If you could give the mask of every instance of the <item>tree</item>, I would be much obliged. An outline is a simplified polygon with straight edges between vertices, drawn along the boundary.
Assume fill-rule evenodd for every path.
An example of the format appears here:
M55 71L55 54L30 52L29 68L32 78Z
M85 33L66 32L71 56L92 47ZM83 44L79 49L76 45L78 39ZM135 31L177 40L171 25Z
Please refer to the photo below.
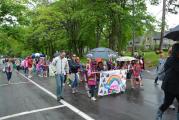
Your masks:
M27 45L31 47L33 52L42 52L51 56L52 57L55 52L56 49L60 46L66 46L66 44L63 40L64 32L63 25L62 27L61 21L63 21L63 16L60 12L56 12L56 8L55 7L53 8L46 6L40 6L34 13L32 23L29 29L30 34L27 37Z
M136 12L134 16L131 14L132 10L132 4L131 0L118 0L120 1L112 0L63 0L51 2L47 0L20 0L17 4L17 1L13 2L20 7L15 7L9 2L13 0L3 0L3 5L0 9L4 11L0 15L3 16L0 23L5 25L1 26L1 34L7 38L8 42L7 46L12 46L8 43L15 43L12 45L16 45L19 49L14 49L10 50L15 54L24 56L31 53L40 52L44 53L52 57L55 51L63 49L68 51L73 52L80 56L83 56L87 50L100 46L107 47L119 52L126 48L128 42L132 37L132 27L135 23L135 36L140 36L144 34L148 31L154 28L153 24L155 21L153 17L147 14L146 4L144 0L136 0L135 5ZM8 14L16 18L16 22L11 21L10 25L4 24L4 17ZM27 52L18 52L19 50Z

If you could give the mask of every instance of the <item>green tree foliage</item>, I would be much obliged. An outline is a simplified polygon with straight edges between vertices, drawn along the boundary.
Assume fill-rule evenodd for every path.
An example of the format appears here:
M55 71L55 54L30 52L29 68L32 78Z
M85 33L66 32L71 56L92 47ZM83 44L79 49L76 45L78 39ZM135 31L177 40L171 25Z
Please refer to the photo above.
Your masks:
M132 37L132 30L134 25L135 36L141 36L147 32L154 30L154 24L155 20L152 16L148 15L145 0L135 0L135 12L134 16L132 15L133 5L131 0L62 0L51 2L47 0L30 0L32 1L24 0L17 0L20 2L11 2L14 0L2 0L0 10L0 18L1 25L3 22L3 17L9 14L17 18L17 23L14 25L12 21L10 25L4 25L0 27L0 45L1 46L0 52L6 54L13 53L13 55L17 55L24 56L31 53L40 52L44 53L52 57L55 51L64 49L65 50L73 52L81 56L88 50L97 47L108 47L114 50L119 52L124 49L125 49L128 42ZM12 48L8 51L7 48Z
M57 9L54 7L41 6L34 12L32 22L29 28L29 33L26 38L27 39L26 44L33 52L41 52L49 55L52 56L56 49L57 50L59 48L64 49L66 45L65 41L63 39L64 33L64 29L61 23L63 20L64 19L62 14L59 12L55 12ZM60 46L62 47L59 47Z
M1 0L0 3L0 50L1 54L3 54L13 56L20 56L23 49L23 44L24 40L23 35L23 27L25 24L26 26L28 22L26 18L27 17L26 10L26 6L22 4L21 5L18 1L10 0Z

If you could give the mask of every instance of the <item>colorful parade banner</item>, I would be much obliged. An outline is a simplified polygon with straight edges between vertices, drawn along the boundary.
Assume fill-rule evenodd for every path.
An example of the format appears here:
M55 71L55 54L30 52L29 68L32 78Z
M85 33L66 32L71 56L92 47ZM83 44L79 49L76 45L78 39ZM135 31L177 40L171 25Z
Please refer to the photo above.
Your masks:
M127 70L114 70L112 71L105 71L100 73L100 79L98 92L98 96L103 96L112 94L117 93L124 92L126 89L126 76Z

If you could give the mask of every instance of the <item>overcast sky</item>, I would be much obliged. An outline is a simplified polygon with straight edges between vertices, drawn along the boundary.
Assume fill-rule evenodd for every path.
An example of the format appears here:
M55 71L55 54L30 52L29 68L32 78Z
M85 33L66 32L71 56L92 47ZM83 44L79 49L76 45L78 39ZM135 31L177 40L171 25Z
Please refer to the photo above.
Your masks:
M154 16L156 16L157 20L161 21L162 15L162 2L160 5L156 6L151 5L149 4L147 5L148 9L148 12L152 14ZM179 25L179 14L174 15L176 14L167 13L166 16L166 21L168 26L169 24L169 28L172 28L178 25ZM179 12L179 9L176 10Z

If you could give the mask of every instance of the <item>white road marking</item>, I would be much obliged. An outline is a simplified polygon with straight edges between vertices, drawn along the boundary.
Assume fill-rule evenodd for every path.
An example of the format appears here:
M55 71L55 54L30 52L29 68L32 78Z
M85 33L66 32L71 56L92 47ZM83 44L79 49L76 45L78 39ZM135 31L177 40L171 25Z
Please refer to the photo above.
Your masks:
M61 108L61 107L65 107L65 105L60 105L52 107L51 107L39 109L28 111L23 112L19 113L6 116L2 117L0 117L0 120L4 120L12 118L21 116L34 113L45 111L50 110Z
M147 70L146 71L146 72L151 73L151 71Z
M60 101L60 102L70 109L77 114L86 120L95 120L95 119L91 117L77 108L67 102L63 100ZM57 100L57 96L51 92L46 89L35 82L28 78L24 75L22 73L18 73L21 75L33 84L35 85L42 90L48 94L52 97Z
M1 84L0 87L5 86L11 85L15 85L28 83L30 82L22 82L12 83L12 82L9 84Z

